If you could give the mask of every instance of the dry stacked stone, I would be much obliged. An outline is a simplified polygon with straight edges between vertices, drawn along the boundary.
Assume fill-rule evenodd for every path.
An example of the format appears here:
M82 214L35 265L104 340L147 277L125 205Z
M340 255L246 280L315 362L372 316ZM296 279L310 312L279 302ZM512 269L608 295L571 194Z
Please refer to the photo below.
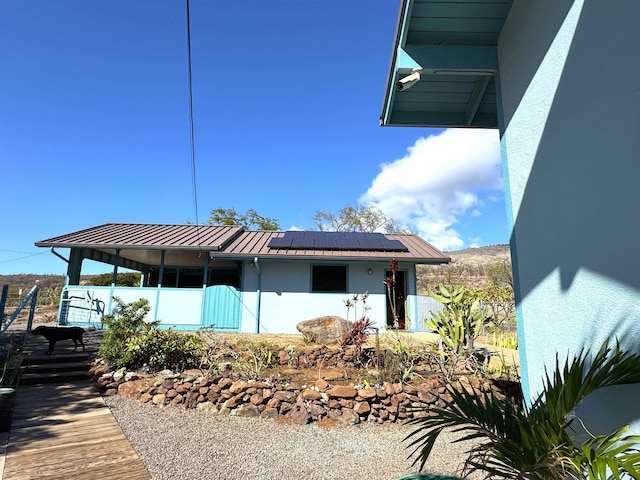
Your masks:
M209 375L199 370L188 370L180 373L148 374L138 374L124 370L110 371L106 364L98 362L90 369L97 388L104 394L111 395L115 394L160 406L169 406L204 410L220 414L268 418L287 417L294 424L306 424L325 421L343 425L350 425L366 422L380 423L401 422L428 415L429 408L433 405L440 405L447 396L445 389L435 380L416 385L385 382L379 385L371 386L348 384L333 384L324 379L319 379L312 383L278 381L272 382L235 380L225 375ZM477 389L487 387L475 379L469 379L469 386Z

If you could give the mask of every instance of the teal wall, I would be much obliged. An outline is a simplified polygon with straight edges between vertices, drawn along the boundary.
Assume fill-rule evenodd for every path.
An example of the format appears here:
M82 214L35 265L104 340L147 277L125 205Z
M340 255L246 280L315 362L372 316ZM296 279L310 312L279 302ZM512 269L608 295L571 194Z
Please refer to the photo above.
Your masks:
M598 348L603 341L618 339L625 349L640 352L640 141L640 123L636 109L640 106L640 55L639 2L588 0L515 0L498 44L502 109L501 137L509 215L513 226L511 242L517 291L519 330L525 394L533 395L539 391L545 364L553 364L557 353L562 359L584 347ZM631 422L635 433L640 433L640 387L624 387L588 400L579 410L587 426L597 434Z
M317 262L259 259L261 279L260 292L260 333L299 333L295 325L301 321L327 315L334 315L347 318L347 310L343 302L354 294L361 294L368 290L369 294L367 301L369 315L375 326L384 329L386 322L386 291L383 281L389 262L355 262L347 263L348 279L347 284L348 292L338 293L311 293L311 266ZM253 267L244 269L243 292L243 310L241 332L256 332L256 318L258 271ZM407 273L407 312L412 322L416 309L416 293L414 265L401 263L399 268ZM353 321L355 317L353 308L348 319ZM358 305L358 316L361 312L361 301ZM373 274L367 273L370 268Z

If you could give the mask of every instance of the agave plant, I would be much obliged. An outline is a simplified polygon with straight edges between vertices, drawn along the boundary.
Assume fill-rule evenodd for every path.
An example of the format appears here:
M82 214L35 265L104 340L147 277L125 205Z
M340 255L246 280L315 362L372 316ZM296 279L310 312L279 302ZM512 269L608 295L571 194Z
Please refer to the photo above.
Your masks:
M465 474L480 470L489 478L528 479L592 479L605 480L613 477L620 480L623 474L640 480L640 435L628 435L629 425L606 435L594 436L582 444L575 437L574 423L581 420L575 416L575 409L582 400L595 391L608 386L640 383L640 356L622 351L617 343L614 349L605 343L592 359L589 350L582 350L571 360L567 359L561 368L558 357L552 376L546 373L542 391L529 406L519 404L509 397L500 399L492 392L481 392L452 385L448 386L449 397L443 400L443 408L431 408L428 416L410 421L419 427L404 439L411 442L407 448L414 448L410 456L418 454L413 464L420 462L420 470L424 467L439 434L447 427L465 434L457 441L474 440L474 446L470 448L463 469Z

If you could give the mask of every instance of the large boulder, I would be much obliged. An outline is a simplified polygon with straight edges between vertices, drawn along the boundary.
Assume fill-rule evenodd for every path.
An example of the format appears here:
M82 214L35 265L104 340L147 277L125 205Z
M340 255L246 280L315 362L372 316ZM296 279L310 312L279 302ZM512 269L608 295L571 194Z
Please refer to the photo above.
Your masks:
M350 333L352 322L337 316L324 316L300 322L296 326L297 330L304 335L308 335L315 343L324 344L341 343Z

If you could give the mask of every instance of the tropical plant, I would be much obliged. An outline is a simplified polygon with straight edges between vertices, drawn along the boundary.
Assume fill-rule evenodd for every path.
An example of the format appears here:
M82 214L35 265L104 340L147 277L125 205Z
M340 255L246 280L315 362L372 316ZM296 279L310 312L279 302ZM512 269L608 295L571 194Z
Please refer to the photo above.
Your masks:
M529 406L520 404L511 398L498 397L493 391L481 392L451 384L447 389L448 396L441 397L442 407L430 408L428 416L412 419L409 423L419 426L404 439L411 442L407 448L413 448L411 455L419 454L415 460L423 468L440 433L447 428L464 433L459 441L472 440L476 443L469 451L464 466L465 473L483 472L487 478L542 480L592 479L603 480L613 477L619 480L624 473L636 479L640 478L640 436L628 434L629 426L622 427L607 435L592 435L588 441L581 443L576 434L576 426L583 421L575 415L575 409L584 398L596 391L609 386L640 383L640 355L622 351L617 343L614 349L605 343L592 358L589 350L582 350L571 360L567 359L561 367L558 357L553 373L545 375L542 390Z
M0 351L0 362L2 365L2 370L0 374L0 387L17 387L20 374L20 366L22 362L22 354L20 341L15 341L12 336L9 344L5 344Z
M436 300L444 304L444 311L431 313L432 319L426 321L428 327L439 334L443 343L458 355L464 347L469 353L474 351L474 341L480 334L486 318L485 312L481 307L479 298L469 294L465 287L459 285L448 289L443 284L439 284L437 293L430 291L429 295Z
M389 264L391 275L385 277L384 283L386 288L387 295L393 318L393 322L392 326L395 330L399 328L399 319L397 311L397 301L396 290L397 272L399 268L399 263L397 259L392 259Z
M266 341L243 341L239 343L240 350L231 353L235 358L235 365L243 376L250 380L256 380L261 379L265 369L275 366L274 348L272 344Z
M347 318L348 320L350 308L354 308L354 316L356 319L352 324L348 336L344 338L341 346L343 350L348 346L353 345L354 349L354 360L361 363L362 357L362 348L367 341L369 336L373 329L373 323L368 315L369 308L366 303L369 293L365 292L363 295L355 294L350 298L344 301L347 311ZM360 300L362 303L360 316L358 318L357 307Z

